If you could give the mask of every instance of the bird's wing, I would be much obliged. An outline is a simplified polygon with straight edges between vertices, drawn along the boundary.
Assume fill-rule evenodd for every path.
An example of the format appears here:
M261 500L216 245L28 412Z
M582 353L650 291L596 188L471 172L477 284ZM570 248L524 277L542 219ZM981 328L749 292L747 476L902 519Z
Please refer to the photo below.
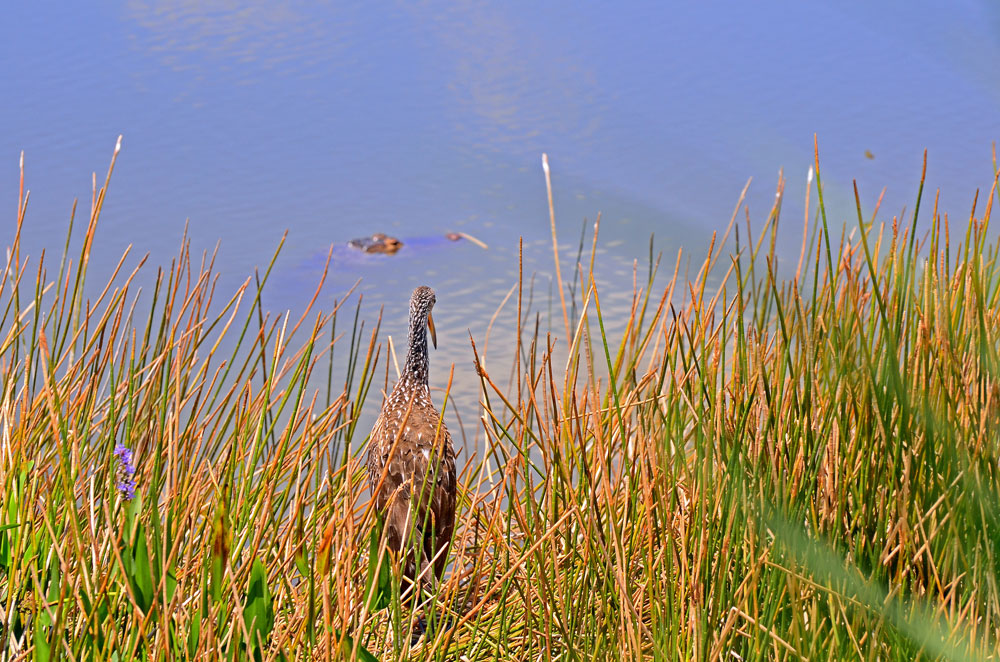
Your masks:
M427 531L425 538L425 551L430 558L434 558L435 572L437 576L441 576L447 563L447 548L450 544L454 527L457 493L457 479L454 452L450 436L442 422L442 428L444 436L443 453L438 471L437 489L434 490L430 503L430 507L434 517L434 529ZM432 541L428 535L433 532L434 536Z
M411 524L428 534L433 530L437 539L445 533L450 540L454 519L456 481L455 462L449 433L442 423L438 438L423 425L418 433L417 426L404 427L400 430L392 424L386 424L378 459L380 476L373 477L375 486L381 479L382 485L375 495L377 509L385 513L390 545L397 547L408 538Z

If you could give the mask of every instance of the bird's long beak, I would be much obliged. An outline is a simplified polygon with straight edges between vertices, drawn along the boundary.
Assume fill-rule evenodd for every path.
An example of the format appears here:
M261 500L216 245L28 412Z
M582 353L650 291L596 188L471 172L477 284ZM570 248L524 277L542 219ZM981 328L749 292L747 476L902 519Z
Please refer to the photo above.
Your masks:
M436 332L432 316L428 312L427 321L427 326L430 332L432 343L435 349L437 348Z

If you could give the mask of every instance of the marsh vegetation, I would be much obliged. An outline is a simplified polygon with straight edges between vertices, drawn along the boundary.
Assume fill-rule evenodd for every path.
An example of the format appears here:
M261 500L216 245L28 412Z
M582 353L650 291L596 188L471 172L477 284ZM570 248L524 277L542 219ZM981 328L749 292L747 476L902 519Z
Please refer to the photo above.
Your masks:
M637 271L628 319L605 318L590 245L562 273L550 302L526 297L523 273L511 299L517 310L515 363L498 376L477 361L481 403L474 447L459 456L458 520L445 579L423 610L447 620L412 646L395 576L371 561L381 554L366 491L359 410L395 379L377 319L363 328L353 292L322 312L314 301L295 317L260 306L269 270L251 276L237 292L217 292L212 256L197 254L185 239L172 263L159 269L126 252L107 284L88 281L88 261L110 176L75 220L61 257L23 255L15 236L2 277L0 343L0 658L47 660L284 659L573 660L638 659L821 660L995 659L1000 632L1000 277L990 218L996 187L973 204L967 221L952 224L922 187L911 215L887 221L858 205L856 219L827 219L816 155L814 196L801 223L802 254L776 259L783 180L772 210L752 221L739 199L731 224L696 257L653 255ZM22 177L18 229L31 221ZM139 294L136 274L151 274L151 286Z

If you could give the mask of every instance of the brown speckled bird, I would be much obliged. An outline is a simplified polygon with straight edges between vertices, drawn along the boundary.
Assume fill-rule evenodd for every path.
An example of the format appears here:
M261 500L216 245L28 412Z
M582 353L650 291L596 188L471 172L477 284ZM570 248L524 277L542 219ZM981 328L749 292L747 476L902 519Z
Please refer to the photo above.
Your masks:
M433 290L424 285L415 289L410 299L408 348L405 364L399 380L386 400L372 431L368 446L369 483L377 511L383 516L388 548L398 553L406 549L404 593L418 576L424 585L433 586L444 570L454 524L456 497L455 457L449 432L431 401L428 382L429 365L427 339L428 329L436 349L436 335L431 312L436 300ZM420 550L418 567L416 549ZM428 568L433 562L433 572Z

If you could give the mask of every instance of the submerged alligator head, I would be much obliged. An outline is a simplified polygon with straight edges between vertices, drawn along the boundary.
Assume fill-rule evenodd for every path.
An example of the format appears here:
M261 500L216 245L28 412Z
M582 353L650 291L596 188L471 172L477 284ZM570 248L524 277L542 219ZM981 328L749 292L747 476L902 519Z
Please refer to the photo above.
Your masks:
M369 237L353 239L348 242L349 247L368 253L373 253L394 254L403 246L403 242L396 238L380 233L375 233Z

